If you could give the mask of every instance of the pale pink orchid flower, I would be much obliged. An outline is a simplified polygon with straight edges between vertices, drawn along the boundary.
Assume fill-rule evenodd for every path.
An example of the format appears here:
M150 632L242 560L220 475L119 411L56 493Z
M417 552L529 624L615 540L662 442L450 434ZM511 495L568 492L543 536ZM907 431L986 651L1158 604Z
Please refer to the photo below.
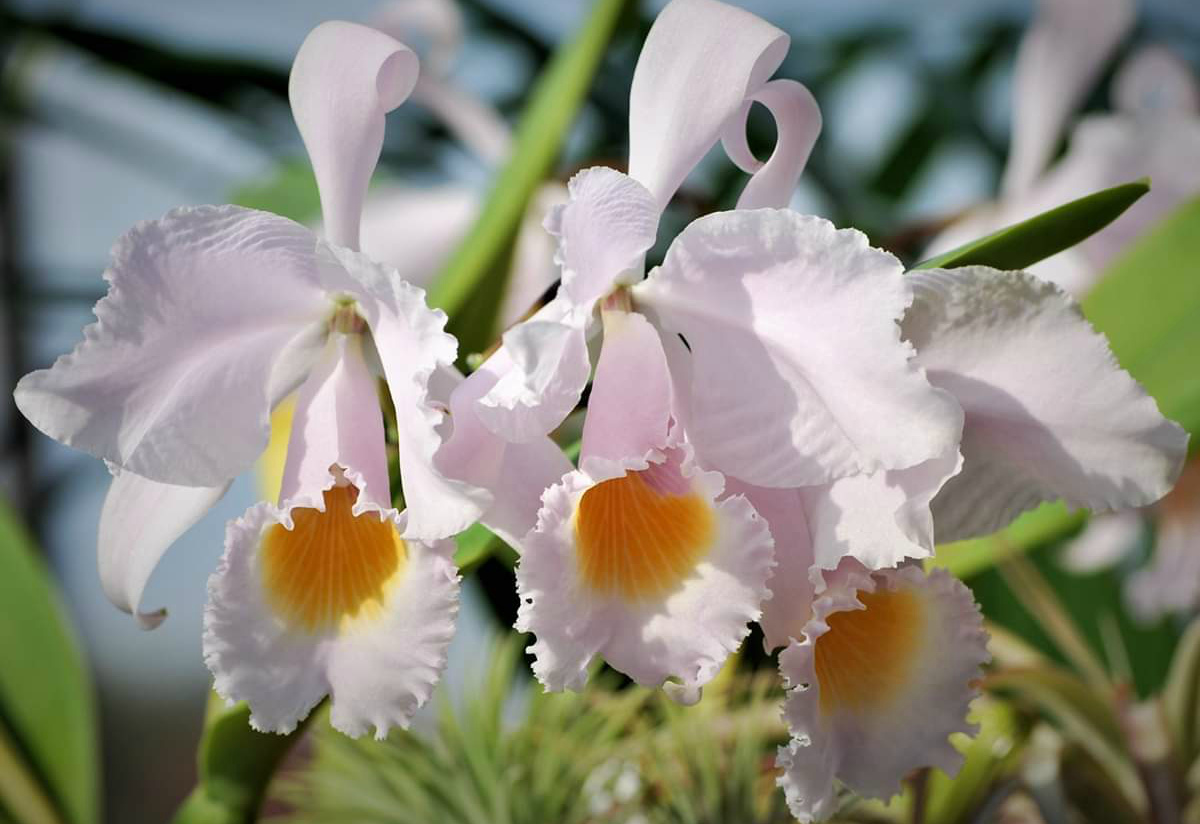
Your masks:
M518 629L536 634L534 672L548 689L580 688L597 655L641 684L664 685L678 701L694 701L759 616L772 564L772 541L765 524L741 494L725 494L726 475L764 486L818 485L868 472L915 467L944 454L955 455L962 415L950 397L933 389L914 365L897 324L912 297L899 260L871 248L862 234L776 208L788 202L820 128L820 114L810 94L795 81L770 79L788 51L787 35L746 11L713 0L673 0L655 21L638 62L631 91L630 174L597 167L577 174L569 183L570 201L546 220L558 241L563 283L552 303L505 335L502 348L468 379L452 403L456 427L472 414L475 439L462 441L463 455L492 439L513 445L531 441L556 428L578 403L592 373L589 342L601 343L583 430L580 466L545 492L536 528L520 541ZM751 177L735 211L694 221L672 244L663 266L645 275L644 257L655 241L661 212L695 164L718 142ZM761 102L775 117L780 140L765 164L746 148L745 121L752 103Z
M1152 190L1112 224L1081 243L1031 267L1031 272L1082 299L1127 245L1200 190L1200 84L1187 65L1163 46L1145 46L1136 51L1119 66L1111 86L1111 112L1086 115L1072 128L1064 156L1051 163L1064 132L1115 49L1135 23L1135 0L1039 0L1037 16L1024 36L1018 52L1013 85L1013 131L999 199L971 211L932 241L926 255L935 255L1088 194L1142 177L1150 177Z
M450 538L495 506L492 493L443 474L440 463L448 388L457 343L444 331L445 313L428 309L422 290L358 251L361 206L382 145L385 114L406 100L418 76L418 59L407 47L378 31L352 23L330 22L313 29L296 56L289 87L292 108L320 188L326 238L273 214L229 206L183 208L133 228L114 247L109 293L96 307L97 320L73 353L21 380L15 393L18 406L34 425L55 439L107 460L115 476L102 513L99 537L100 578L111 601L151 628L165 613L139 611L147 578L169 545L218 500L235 476L250 468L267 444L271 408L299 390L278 505L260 502L229 526L221 565L210 580L203 653L222 697L250 702L252 724L263 731L288 732L326 695L332 695L331 723L351 736L405 725L438 681L454 626L459 584ZM394 405L405 510L392 506L376 372L381 369Z
M981 620L967 590L940 571L925 577L909 559L930 557L934 543L988 535L1044 501L1063 499L1071 506L1106 511L1147 505L1170 491L1186 454L1187 434L1160 414L1155 403L1115 361L1105 339L1090 327L1075 302L1060 289L1026 273L967 267L909 273L914 298L901 326L931 384L955 399L962 411L962 435L949 478L936 460L920 468L846 478L824 486L777 490L732 483L770 524L777 559L761 621L768 651L786 645L779 666L790 687L785 715L794 739L779 755L790 808L801 821L824 820L835 810L834 778L863 795L885 798L899 791L901 778L917 767L934 766L954 775L962 758L946 740L949 733L970 731L964 720L980 664L987 659Z

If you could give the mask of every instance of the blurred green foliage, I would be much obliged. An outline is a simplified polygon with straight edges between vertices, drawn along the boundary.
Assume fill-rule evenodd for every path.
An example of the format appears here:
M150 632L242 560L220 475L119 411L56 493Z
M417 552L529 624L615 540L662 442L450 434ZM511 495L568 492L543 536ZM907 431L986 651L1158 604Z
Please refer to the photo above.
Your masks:
M8 505L0 500L0 602L3 606L3 618L0 622L0 807L18 824L93 824L99 821L99 772L94 698L84 661L50 578L29 536Z

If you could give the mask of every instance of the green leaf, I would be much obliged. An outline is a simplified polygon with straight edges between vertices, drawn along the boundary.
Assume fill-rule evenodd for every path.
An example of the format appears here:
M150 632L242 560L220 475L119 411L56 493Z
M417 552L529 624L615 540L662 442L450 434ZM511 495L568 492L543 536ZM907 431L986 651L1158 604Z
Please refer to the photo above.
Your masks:
M172 820L177 824L252 824L256 819L268 786L277 768L319 709L314 709L295 731L287 735L260 733L249 727L249 707L243 702L229 708L215 693L210 696L208 711L198 753L198 783Z
M1183 205L1126 250L1082 303L1086 315L1095 327L1106 334L1121 365L1132 373L1158 402L1163 414L1181 423L1193 435L1192 450L1198 447L1200 428L1200 370L1197 366L1197 354L1200 350L1200 277L1197 273L1200 259L1200 197Z
M1022 269L1071 247L1107 226L1150 190L1149 179L1142 179L1088 195L917 264L913 269L951 268L970 265L984 265L1006 270Z
M28 773L36 778L61 819L72 824L91 824L99 819L97 736L94 701L86 666L57 594L29 536L6 504L0 501L0 601L4 612L0 625L0 724L12 737L9 757L28 759ZM0 798L0 807L17 816L15 799Z
M462 355L486 348L495 336L495 313L500 301L492 299L501 292L508 274L508 257L528 203L552 170L566 136L622 14L633 5L632 0L597 0L581 31L555 54L533 89L517 129L511 158L497 177L474 226L431 287L430 304L444 310L453 318L452 329L458 336ZM469 324L458 317L477 293L486 298L488 318L472 311Z
M458 547L454 557L455 563L464 574L494 555L498 555L510 566L514 566L517 557L516 552L503 540L480 523L476 523L456 537Z

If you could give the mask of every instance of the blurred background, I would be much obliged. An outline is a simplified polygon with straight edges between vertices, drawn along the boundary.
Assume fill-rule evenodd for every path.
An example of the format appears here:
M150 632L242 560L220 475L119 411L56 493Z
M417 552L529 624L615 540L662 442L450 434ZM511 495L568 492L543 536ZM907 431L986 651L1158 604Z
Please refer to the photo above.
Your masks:
M332 17L379 25L398 35L422 54L423 82L413 100L389 116L387 140L367 218L365 247L419 279L432 277L467 229L507 149L512 126L539 69L584 18L588 0L205 0L0 0L0 379L7 399L14 380L73 348L106 286L101 278L112 242L131 225L183 204L237 202L307 221L316 219L316 194L285 96L290 59L309 29ZM1023 0L731 0L790 32L794 43L779 75L806 83L822 106L826 124L792 206L866 231L875 242L914 262L940 230L969 209L999 196L1013 126L1013 81L1018 44L1036 9ZM128 824L163 821L195 781L194 753L210 679L199 650L205 583L221 552L224 524L259 498L260 480L242 477L219 506L175 546L151 580L144 604L169 606L170 618L155 632L144 632L106 601L95 570L95 527L109 476L101 463L35 433L6 399L0 406L0 489L32 531L55 575L94 676L102 729L103 791L108 820ZM1171 82L1160 110L1142 121L1150 136L1091 176L1072 176L1046 196L1059 202L1150 173L1157 139L1182 118L1183 143L1167 145L1164 189L1181 189L1141 217L1131 212L1117 221L1126 242L1187 196L1200 192L1195 76L1200 73L1200 4L1193 0L1141 0L1133 27L1100 65L1054 141L1053 154L1070 153L1077 119L1118 114L1121 68L1153 47ZM1107 527L1117 536L1099 548L1073 545L1066 569L1058 556L1040 559L1047 577L1077 601L1085 633L1102 641L1107 614L1131 655L1137 690L1156 690L1195 596L1189 589L1161 610L1128 591L1129 581L1145 568L1151 533L1137 518ZM621 167L626 153L628 91L638 48L662 0L647 0L625 21L604 60L557 167L557 180L596 162ZM460 690L486 638L503 627L515 607L509 570L491 560L471 580L452 665L451 690ZM663 224L663 241L699 213L733 206L744 177L718 152L693 175ZM970 581L988 614L1042 647L1047 639L995 572ZM550 247L535 232L525 241L526 305L551 283ZM751 120L751 145L769 152L774 126L756 114ZM1173 577L1200 579L1200 568L1184 566ZM1197 550L1194 530L1180 539Z

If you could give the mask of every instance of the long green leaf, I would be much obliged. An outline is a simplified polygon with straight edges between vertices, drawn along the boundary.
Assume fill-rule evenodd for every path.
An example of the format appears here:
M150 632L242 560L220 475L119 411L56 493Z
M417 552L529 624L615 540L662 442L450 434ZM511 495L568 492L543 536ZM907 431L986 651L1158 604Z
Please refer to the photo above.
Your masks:
M174 824L251 824L256 820L267 788L278 766L305 730L305 723L288 735L256 733L249 725L249 708L243 703L227 708L221 699L212 694L198 753L199 781L174 818ZM307 718L312 718L319 710L314 710Z
M634 3L630 0L596 0L589 17L580 32L554 55L532 92L517 129L512 156L497 177L481 212L481 216L434 283L430 295L430 303L450 314L463 354L484 349L493 339L497 300L481 301L490 304L486 317L471 317L469 324L460 316L471 298L477 295L489 298L498 296L507 278L508 261L512 244L531 198L552 169L567 134L623 12Z
M7 505L0 501L0 602L3 606L3 618L0 622L0 719L16 741L13 750L27 756L31 773L37 777L63 820L75 824L91 824L99 819L97 740L94 700L85 664L47 571L40 562L29 537ZM0 809L10 804L0 799Z
M1150 190L1149 179L1142 179L1088 195L917 264L914 269L950 268L971 265L984 265L1006 270L1022 269L1071 247L1107 226Z

